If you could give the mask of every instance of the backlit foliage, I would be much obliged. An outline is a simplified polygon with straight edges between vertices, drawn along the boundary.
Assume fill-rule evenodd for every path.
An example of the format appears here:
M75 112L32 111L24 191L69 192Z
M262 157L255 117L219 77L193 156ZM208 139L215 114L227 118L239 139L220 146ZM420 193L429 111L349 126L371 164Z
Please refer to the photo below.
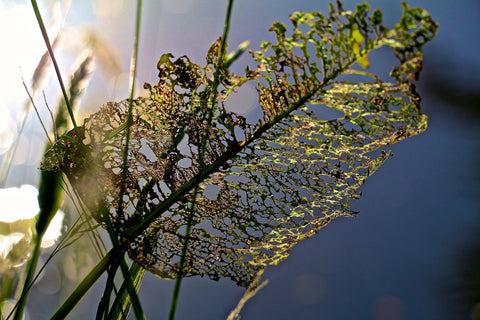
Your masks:
M107 209L128 255L148 270L164 278L175 278L179 272L179 262L185 236L190 237L182 276L207 275L213 279L227 277L246 287L260 268L278 263L288 257L291 247L314 234L335 217L356 215L349 202L360 197L359 187L391 154L381 149L426 129L427 120L420 110L420 100L413 83L422 68L422 46L435 36L437 25L425 10L404 5L404 12L400 22L391 29L384 27L380 10L369 14L368 4L358 5L356 12L345 11L339 1L336 8L331 4L329 14L296 12L291 15L292 31L278 21L269 29L276 34L276 43L263 42L259 51L251 52L256 64L246 68L244 75L232 74L225 65L217 71L220 41L216 41L209 50L205 68L194 64L185 56L176 59L170 54L164 54L158 62L159 80L156 85L145 84L150 93L133 101L133 117L122 208L118 207L129 101L111 102L85 120L84 125L61 137L45 156L42 170L63 170L92 214L102 223L101 211ZM242 115L229 111L227 97L247 82L257 85L260 120L253 122ZM386 81L368 72L371 51L384 46L390 47L399 61ZM191 233L186 235L187 224L192 226ZM218 91L214 82L219 81Z

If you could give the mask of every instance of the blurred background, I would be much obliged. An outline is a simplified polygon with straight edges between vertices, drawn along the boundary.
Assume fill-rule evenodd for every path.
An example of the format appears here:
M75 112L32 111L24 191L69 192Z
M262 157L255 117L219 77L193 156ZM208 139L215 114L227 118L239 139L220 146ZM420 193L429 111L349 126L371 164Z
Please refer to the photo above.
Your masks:
M429 130L392 146L393 156L362 187L363 196L355 205L361 212L358 217L334 221L312 238L297 245L287 260L278 266L267 269L264 278L271 282L248 302L242 313L242 319L371 319L380 320L419 319L480 319L480 124L480 36L480 1L415 0L407 3L426 8L440 25L438 37L424 48L424 70L418 83L418 90L422 97L422 111L429 116ZM68 2L39 1L52 39L61 32L56 54L65 80L74 69L79 59L92 51L95 58L95 70L78 109L78 117L87 116L105 102L128 98L128 74L134 28L135 2L111 0L72 1L67 12ZM140 41L137 92L140 96L143 82L156 83L156 64L162 53L170 52L175 56L187 55L196 63L204 65L207 48L222 32L226 0L145 0ZM22 75L28 85L45 47L29 1L1 0L0 5L0 94L0 159L5 163L9 148L26 114L23 107L28 97L22 84ZM328 12L328 1L308 0L237 0L234 7L229 42L231 51L245 40L250 40L250 49L257 49L261 41L273 39L268 29L273 21L288 23L288 15L297 10ZM63 256L59 263L48 268L43 278L33 290L28 306L29 319L48 319L71 289L67 284L77 281L92 268L95 258L87 243L78 247L76 256ZM184 280L176 319L225 319L244 291L229 280L213 281L199 277ZM32 110L25 123L25 128L7 178L3 180L0 188L38 183L40 161L46 139L36 115ZM174 282L146 275L140 294L148 319L163 319L167 317ZM51 69L45 76L45 99L38 91L35 100L47 127L51 126L45 100L52 108L60 102L60 90ZM93 319L101 292L104 278L79 305L68 319ZM383 10L385 25L392 27L402 14L401 2L396 0L370 0L370 7ZM245 89L232 103L242 106L254 103L253 90ZM371 62L384 71L389 72L391 60ZM242 58L232 66L237 71L243 70L246 59ZM356 1L344 0L344 9L355 10Z

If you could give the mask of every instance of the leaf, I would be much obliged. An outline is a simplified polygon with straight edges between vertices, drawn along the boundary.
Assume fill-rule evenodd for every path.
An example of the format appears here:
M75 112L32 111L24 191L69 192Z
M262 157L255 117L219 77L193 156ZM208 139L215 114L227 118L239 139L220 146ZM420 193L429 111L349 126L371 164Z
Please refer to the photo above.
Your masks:
M225 63L225 68L227 68L244 53L247 49L250 43L251 42L247 40L247 41L242 42L235 51L227 55Z
M159 80L157 85L145 84L148 95L134 100L124 207L118 211L116 197L120 188L124 129L128 101L109 102L87 119L79 131L62 136L45 156L43 170L63 169L93 214L106 207L130 257L145 268L164 278L176 278L185 236L189 237L185 267L180 274L187 276L206 275L216 280L224 276L247 288L258 270L283 261L296 243L313 235L336 217L357 215L350 203L360 197L359 187L391 154L381 148L426 130L427 118L420 112L420 100L412 80L417 79L422 65L421 47L435 36L437 25L425 11L405 6L402 22L390 30L381 25L381 15L376 11L369 17L369 5L359 5L356 12L344 11L340 4L336 10L332 4L330 14L296 12L291 17L293 29L288 35L286 26L276 21L271 28L277 39L277 43L263 42L260 51L252 53L258 67L247 67L245 75L232 75L224 65L217 71L219 39L209 49L205 68L194 64L185 56L176 59L170 54L163 55L158 64ZM252 122L248 115L230 112L227 98L248 81L257 85L260 120ZM399 60L388 81L354 67L356 62L365 68L369 52L383 46L390 46ZM212 92L215 73L220 84L218 92ZM212 94L217 95L218 104L210 104ZM189 222L193 222L190 235L185 233ZM200 192L193 196L195 185Z

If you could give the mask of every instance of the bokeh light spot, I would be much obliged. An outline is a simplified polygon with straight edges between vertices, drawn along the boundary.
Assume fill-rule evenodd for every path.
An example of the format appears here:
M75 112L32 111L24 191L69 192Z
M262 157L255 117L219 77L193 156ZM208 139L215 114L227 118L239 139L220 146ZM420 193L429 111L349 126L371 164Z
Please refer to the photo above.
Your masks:
M10 223L19 220L31 219L37 215L39 211L38 198L38 189L31 185L23 185L19 188L14 187L10 188L0 189L0 221L3 222Z
M318 303L325 295L325 286L324 282L320 276L312 274L307 274L296 277L292 281L291 286L291 290L292 298L297 302L304 305L310 305Z
M63 229L63 221L65 214L62 210L58 210L53 218L50 223L42 239L41 247L43 248L47 248L53 246L58 238L60 237L62 229Z

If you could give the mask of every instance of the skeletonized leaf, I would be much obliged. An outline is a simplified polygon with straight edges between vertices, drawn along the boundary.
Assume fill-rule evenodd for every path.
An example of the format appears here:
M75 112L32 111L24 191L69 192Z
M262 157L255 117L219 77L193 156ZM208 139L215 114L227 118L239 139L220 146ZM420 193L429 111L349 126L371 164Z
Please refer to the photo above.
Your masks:
M62 137L46 155L42 166L44 170L61 169L66 173L94 215L102 207L108 207L114 223L131 258L152 272L164 278L176 278L185 235L189 237L184 276L207 275L211 278L229 277L239 285L248 286L258 270L284 260L296 243L313 235L335 217L356 215L351 208L351 201L360 197L359 186L388 158L389 152L380 149L426 129L427 118L420 112L419 99L412 80L417 78L422 65L421 46L435 35L437 25L423 9L404 6L404 13L400 23L390 30L381 24L381 15L377 10L370 16L368 5L359 5L356 12L344 11L339 3L338 8L331 6L329 14L297 12L291 15L293 30L287 34L288 28L277 21L270 30L276 33L277 43L262 42L261 50L251 53L259 66L246 69L245 76L233 75L224 65L217 71L219 40L208 50L206 67L200 67L184 56L175 60L171 54L162 55L158 64L159 82L155 85L146 85L149 95L133 100L133 114L123 210L117 209L121 178L122 156L128 101L108 103L86 120L81 128ZM251 124L244 116L229 111L227 97L246 82L256 83L261 119ZM390 46L399 60L399 65L393 68L390 79L382 80L364 70L370 51L383 46ZM215 74L220 77L220 92L212 92ZM188 222L193 222L190 235L185 234ZM217 104L210 105L212 93L217 96ZM193 190L198 184L201 192L193 196Z

